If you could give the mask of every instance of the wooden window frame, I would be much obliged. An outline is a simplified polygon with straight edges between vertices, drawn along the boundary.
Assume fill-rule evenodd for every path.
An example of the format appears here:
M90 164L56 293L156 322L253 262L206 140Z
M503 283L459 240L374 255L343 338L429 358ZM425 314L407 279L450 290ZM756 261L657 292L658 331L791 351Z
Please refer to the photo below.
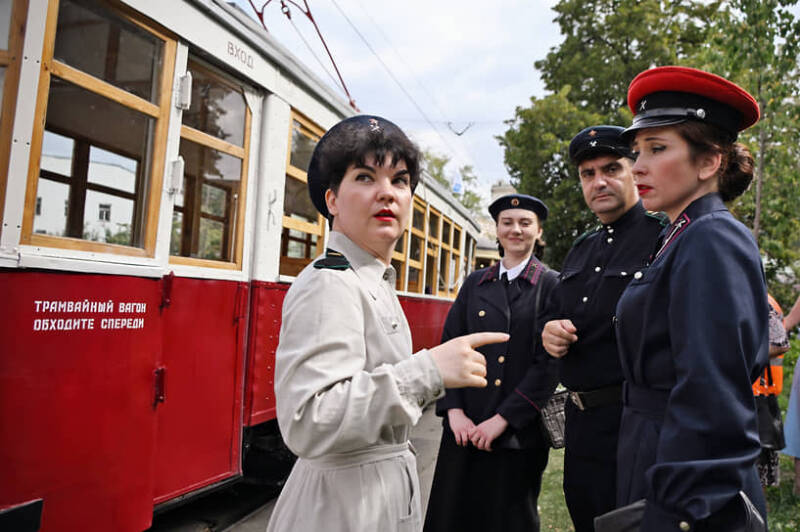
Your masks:
M33 129L20 243L28 245L141 257L154 257L160 211L168 131L177 45L177 38L155 23L116 2L111 2L105 7L121 18L141 28L163 41L162 54L162 65L158 104L154 104L146 100L93 76L76 69L53 58L60 0L50 0L47 15L35 115L36 119ZM34 215L46 114L52 75L86 90L155 119L152 140L152 153L149 171L149 190L142 197L148 207L144 215L143 248L98 242L71 237L38 234L33 232Z
M0 219L3 219L10 157L11 144L16 106L21 65L21 58L24 41L25 25L28 9L28 0L13 0L9 22L8 49L0 51L0 67L6 68L0 107L0 114L4 119L0 124ZM2 233L2 226L0 226L0 233Z
M409 221L409 230L406 249L407 257L407 270L414 269L419 272L419 281L415 290L411 290L408 286L408 280L411 275L406 275L406 287L407 291L415 293L424 293L425 277L425 272L424 267L426 256L427 222L427 203L416 196L414 196L412 203L412 215ZM419 261L415 260L410 257L410 243L413 235L419 238L421 243L421 256ZM413 226L413 216L414 210L421 211L423 220L423 230L421 230Z
M429 205L426 211L425 230L427 237L425 244L425 258L426 264L423 270L424 274L424 282L427 283L427 261L432 257L433 270L432 275L434 286L430 287L430 295L439 295L438 284L439 263L441 251L442 222L443 218L441 211ZM432 215L438 216L438 226L437 230L438 238L432 238L430 231L430 219ZM432 243L434 248L429 247Z
M399 262L401 266L397 272L397 282L396 284L397 290L405 291L405 266L408 258L409 244L409 229L405 229L399 241L402 242L401 251L393 250L392 256L392 260L395 260Z
M245 115L243 139L243 146L227 142L217 137L183 124L180 127L180 138L208 148L216 150L241 160L241 171L238 200L236 202L236 212L230 237L234 238L233 249L233 260L229 261L170 255L169 262L174 264L232 270L242 270L245 218L246 213L252 119L252 112L247 102L244 85L228 78L228 75L204 64L196 57L190 56L187 65L187 71L191 69L203 71L206 75L240 93L245 104ZM214 216L206 216L206 218L218 221ZM174 211L174 206L170 216Z
M307 258L300 259L284 255L283 234L284 229L293 230L317 237L312 259L322 253L324 246L324 240L326 228L326 220L321 214L317 213L317 222L313 223L297 219L282 213L281 238L281 245L278 268L280 273L282 265L291 265L296 261L308 262ZM298 122L301 126L301 132L305 130L312 135L321 138L325 131L306 117L292 108L289 122L287 151L286 156L286 179L295 179L307 185L307 172L291 164L292 146L292 137L294 129L294 123ZM293 277L291 274L281 274ZM284 190L287 183L284 182Z

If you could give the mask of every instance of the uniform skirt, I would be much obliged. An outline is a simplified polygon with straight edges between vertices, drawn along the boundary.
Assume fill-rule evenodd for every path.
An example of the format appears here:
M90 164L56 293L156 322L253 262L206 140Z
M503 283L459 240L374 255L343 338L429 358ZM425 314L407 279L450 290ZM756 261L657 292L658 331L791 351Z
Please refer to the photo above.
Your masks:
M479 450L472 446L462 447L456 444L452 432L445 428L439 450L424 528L424 532L495 532L534 532L539 530L537 500L541 486L542 474L547 464L549 448L543 445L529 449L496 449L490 452Z
M394 445L385 445L351 453L325 456L315 459L298 459L279 497L267 528L267 532L336 531L347 532L418 532L422 524L419 486L415 457L407 443Z

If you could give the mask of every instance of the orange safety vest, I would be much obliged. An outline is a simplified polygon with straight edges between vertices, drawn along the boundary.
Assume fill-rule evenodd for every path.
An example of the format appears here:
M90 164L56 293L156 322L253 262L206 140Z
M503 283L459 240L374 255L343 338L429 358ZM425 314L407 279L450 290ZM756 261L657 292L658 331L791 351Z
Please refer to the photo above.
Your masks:
M783 355L778 356L770 359L769 365L752 386L754 395L781 395L783 384ZM772 296L768 294L768 300L770 305L782 316L782 310L779 304ZM771 372L772 380L772 385L769 384L767 372Z

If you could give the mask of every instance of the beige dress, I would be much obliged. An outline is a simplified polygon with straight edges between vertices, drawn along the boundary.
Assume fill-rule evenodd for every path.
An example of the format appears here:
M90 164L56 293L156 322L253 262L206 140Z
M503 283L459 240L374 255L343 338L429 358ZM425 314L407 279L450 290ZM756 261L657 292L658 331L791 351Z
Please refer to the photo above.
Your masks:
M267 532L344 531L416 531L422 528L416 461L408 440L410 426L418 421L424 407L444 394L443 379L426 349L411 356L411 332L394 291L395 272L340 233L332 231L327 248L343 254L349 264L330 265L334 260L319 258L327 267L306 266L293 284L284 300L282 325L277 353L275 384L278 422L286 444L299 457L277 502Z

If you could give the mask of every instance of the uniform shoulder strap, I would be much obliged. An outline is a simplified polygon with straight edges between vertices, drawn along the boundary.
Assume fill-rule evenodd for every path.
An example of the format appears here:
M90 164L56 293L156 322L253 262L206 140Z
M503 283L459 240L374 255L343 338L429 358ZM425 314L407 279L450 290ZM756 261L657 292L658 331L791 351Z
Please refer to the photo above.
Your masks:
M655 220L663 227L669 226L670 222L669 218L665 212L649 211L644 212L646 216Z
M320 269L346 270L350 267L350 263L342 253L341 253L327 247L325 257L313 263L315 269Z
M572 245L574 247L578 245L589 236L594 233L600 230L602 226L598 225L586 231L575 239Z

